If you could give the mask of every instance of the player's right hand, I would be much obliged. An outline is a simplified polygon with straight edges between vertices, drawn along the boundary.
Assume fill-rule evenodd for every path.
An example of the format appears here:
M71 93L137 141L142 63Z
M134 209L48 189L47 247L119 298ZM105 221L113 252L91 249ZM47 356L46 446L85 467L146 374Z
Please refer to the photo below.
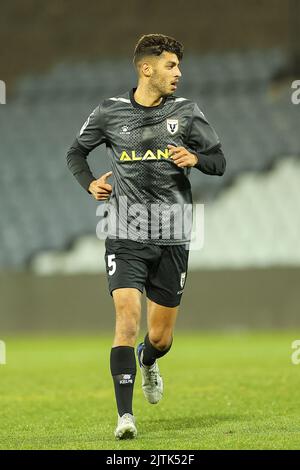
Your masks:
M101 201L109 199L109 197L112 191L112 187L110 184L106 183L106 179L112 175L112 171L110 171L101 176L99 179L95 180L90 184L89 189L90 192L96 200Z

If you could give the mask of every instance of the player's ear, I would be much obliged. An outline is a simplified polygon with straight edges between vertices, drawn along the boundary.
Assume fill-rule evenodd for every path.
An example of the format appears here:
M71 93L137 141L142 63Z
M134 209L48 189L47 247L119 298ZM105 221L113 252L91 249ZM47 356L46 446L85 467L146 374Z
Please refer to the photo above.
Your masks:
M142 65L141 69L144 76L149 77L151 76L152 70L151 64L147 62L144 62Z

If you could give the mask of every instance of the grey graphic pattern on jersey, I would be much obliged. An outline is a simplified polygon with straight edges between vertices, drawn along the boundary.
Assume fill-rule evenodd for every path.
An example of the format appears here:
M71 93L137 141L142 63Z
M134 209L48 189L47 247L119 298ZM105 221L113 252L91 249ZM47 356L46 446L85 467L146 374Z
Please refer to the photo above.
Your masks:
M93 111L77 136L78 142L90 151L105 142L114 178L112 193L106 207L110 222L114 221L113 213L117 214L118 227L123 227L123 234L117 233L119 237L136 239L136 224L140 229L137 241L163 245L187 243L190 239L192 194L188 176L190 169L179 168L169 157L167 145L183 146L192 152L199 153L209 150L219 144L218 136L196 104L189 100L172 96L165 97L159 106L148 108L137 104L133 97L134 89L119 96L105 100ZM185 213L189 219L189 226L178 227ZM172 133L168 120L174 120L176 132ZM165 210L172 206L174 217ZM113 238L114 234L110 227L109 236ZM142 204L139 210L136 204Z

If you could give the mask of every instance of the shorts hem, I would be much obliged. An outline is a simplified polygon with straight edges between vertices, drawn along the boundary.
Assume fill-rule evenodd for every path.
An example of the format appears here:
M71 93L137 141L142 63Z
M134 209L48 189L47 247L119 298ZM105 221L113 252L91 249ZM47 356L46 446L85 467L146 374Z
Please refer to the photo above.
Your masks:
M158 304L159 305L170 308L172 308L176 307L180 305L180 301L181 299L174 304L174 302L163 302L158 299L156 299L152 296L150 296L147 294L146 293L146 297L150 300Z
M138 289L143 295L143 288L139 287L141 286L133 285L122 285L114 287L110 289L109 290L110 294L112 297L112 292L117 289L124 288L134 288Z

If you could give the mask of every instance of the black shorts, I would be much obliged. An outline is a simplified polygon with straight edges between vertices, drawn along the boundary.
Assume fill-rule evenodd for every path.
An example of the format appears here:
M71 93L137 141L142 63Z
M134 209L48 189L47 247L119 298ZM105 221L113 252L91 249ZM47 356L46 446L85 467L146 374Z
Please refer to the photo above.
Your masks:
M189 250L185 247L188 245L155 245L141 243L130 239L114 239L106 238L105 244L106 250L105 255L106 269L110 294L112 295L113 290L119 288L136 288L143 293L145 287L147 297L158 304L169 307L179 306L187 275Z

